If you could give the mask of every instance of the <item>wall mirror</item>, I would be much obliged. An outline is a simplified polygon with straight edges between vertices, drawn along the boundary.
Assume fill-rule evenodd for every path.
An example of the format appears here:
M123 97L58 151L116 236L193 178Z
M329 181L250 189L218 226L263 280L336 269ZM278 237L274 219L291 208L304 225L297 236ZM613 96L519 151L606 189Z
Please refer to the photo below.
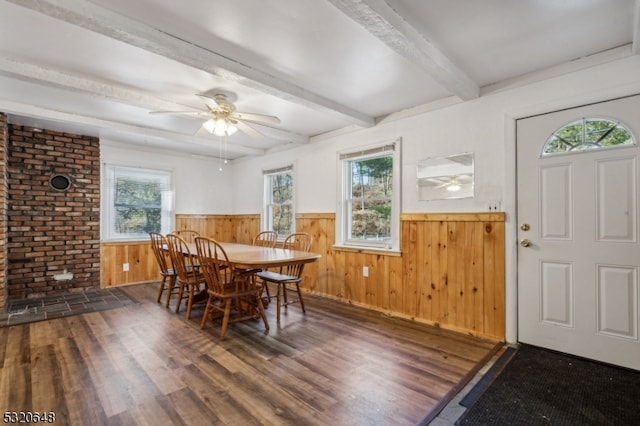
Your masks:
M474 196L474 157L473 153L465 153L444 157L430 158L419 161L417 166L418 194L419 200L456 199L463 198L470 198Z

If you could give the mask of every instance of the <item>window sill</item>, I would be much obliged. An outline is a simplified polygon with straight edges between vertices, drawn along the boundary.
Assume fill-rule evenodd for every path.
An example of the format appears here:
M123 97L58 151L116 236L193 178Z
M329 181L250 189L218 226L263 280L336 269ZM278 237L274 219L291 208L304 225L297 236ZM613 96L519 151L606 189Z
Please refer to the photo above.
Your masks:
M383 255L398 257L402 255L401 251L392 249L379 248L371 247L353 246L341 245L333 245L333 249L336 251L340 251L356 253Z

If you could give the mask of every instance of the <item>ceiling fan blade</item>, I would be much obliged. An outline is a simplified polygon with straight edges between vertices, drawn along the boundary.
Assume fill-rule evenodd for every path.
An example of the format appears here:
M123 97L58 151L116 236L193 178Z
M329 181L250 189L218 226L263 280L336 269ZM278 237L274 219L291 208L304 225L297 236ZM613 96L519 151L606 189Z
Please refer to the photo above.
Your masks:
M183 115L188 116L205 117L209 117L211 113L204 111L150 111L149 114L160 115Z
M233 124L241 131L254 138L258 139L263 138L263 135L255 129L248 124L241 121L235 120L233 120Z
M279 118L274 116L252 113L236 112L232 114L231 113L230 117L240 120L244 120L262 123L276 124L280 124L281 122Z
M198 96L204 99L207 104L211 107L215 109L223 106L219 105L217 100L215 96L213 96L201 93L197 93L196 96Z

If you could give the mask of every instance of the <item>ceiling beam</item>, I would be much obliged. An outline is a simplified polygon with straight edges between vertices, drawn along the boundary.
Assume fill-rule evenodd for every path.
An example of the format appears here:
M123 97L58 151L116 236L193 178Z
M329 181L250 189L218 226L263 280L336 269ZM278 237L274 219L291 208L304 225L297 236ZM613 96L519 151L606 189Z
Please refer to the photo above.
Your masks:
M635 0L634 5L633 23L632 52L634 54L640 54L640 0Z
M0 99L0 111L4 113L56 122L67 123L71 123L77 126L89 126L98 130L98 134L101 129L126 133L134 135L141 135L174 141L178 140L188 143L211 146L211 140L195 136L180 134L173 132L96 118L78 114L72 114L64 112L7 100ZM264 155L266 150L234 144L228 148L237 154L250 155Z
M102 82L31 64L0 58L0 74L29 82L33 82L46 87L60 88L80 93L86 93L99 98L106 98L147 109L158 110L185 110L184 105L165 101L147 93L134 90L111 83ZM291 143L303 144L309 142L309 137L295 133L264 126L260 131L270 138Z
M434 80L464 101L478 98L480 91L479 86L461 70L425 35L420 33L403 18L383 0L327 0L353 20L396 52L422 69Z
M375 123L374 118L358 111L311 92L284 79L262 71L170 34L113 12L85 0L6 0L12 3L63 21L162 56L209 73L317 111L339 115L353 123L365 127L372 127Z
M78 93L86 93L99 98L105 98L138 106L142 108L156 110L185 110L184 105L165 101L152 95L113 84L91 79L36 65L12 60L0 57L0 74L21 80L36 83L42 86L63 89Z

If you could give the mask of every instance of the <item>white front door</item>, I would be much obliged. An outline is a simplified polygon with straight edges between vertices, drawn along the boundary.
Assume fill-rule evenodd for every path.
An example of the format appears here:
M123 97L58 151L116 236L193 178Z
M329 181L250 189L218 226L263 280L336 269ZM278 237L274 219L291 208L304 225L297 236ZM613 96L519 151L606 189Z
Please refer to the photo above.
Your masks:
M638 171L640 148L636 145L577 151L541 156L546 140L557 130L570 123L592 117L618 121L627 127L636 138L640 138L640 96L634 96L517 120L518 238L518 341L613 364L640 370L639 311L640 300L639 283L640 266L639 215L638 207L640 180Z

